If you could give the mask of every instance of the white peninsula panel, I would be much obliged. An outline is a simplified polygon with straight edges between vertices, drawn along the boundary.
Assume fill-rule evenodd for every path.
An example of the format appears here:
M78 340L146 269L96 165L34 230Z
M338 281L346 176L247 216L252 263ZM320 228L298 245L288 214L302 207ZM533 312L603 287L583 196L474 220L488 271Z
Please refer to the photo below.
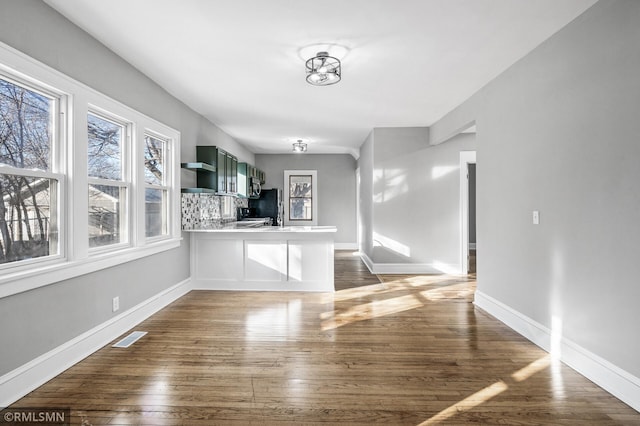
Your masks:
M313 282L323 279L323 278L330 267L333 275L333 246L329 247L324 241L294 240L288 240L288 247L289 267L288 276L290 281Z
M279 282L286 281L287 277L287 241L255 240L244 240L244 281L271 282Z
M191 236L192 277L196 289L225 290L284 291L311 291L334 292L334 243L335 227L320 226L298 227L288 227L234 228L190 230Z
M197 256L192 258L192 276L196 281L201 280L207 280L214 276L216 280L230 282L237 282L243 280L243 260L242 256L243 250L242 241L232 240L225 240L206 238L192 238L192 253L206 253L206 256Z

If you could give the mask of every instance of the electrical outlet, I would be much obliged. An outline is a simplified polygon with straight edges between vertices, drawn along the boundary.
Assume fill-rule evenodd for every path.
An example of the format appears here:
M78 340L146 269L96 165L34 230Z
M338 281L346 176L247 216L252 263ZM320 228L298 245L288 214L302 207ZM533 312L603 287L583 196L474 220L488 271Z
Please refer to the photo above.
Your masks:
M535 210L537 211L533 211L532 217L534 226L535 225L537 225L541 222L540 221L539 211Z
M115 312L119 310L119 297L117 296L112 299L112 312Z

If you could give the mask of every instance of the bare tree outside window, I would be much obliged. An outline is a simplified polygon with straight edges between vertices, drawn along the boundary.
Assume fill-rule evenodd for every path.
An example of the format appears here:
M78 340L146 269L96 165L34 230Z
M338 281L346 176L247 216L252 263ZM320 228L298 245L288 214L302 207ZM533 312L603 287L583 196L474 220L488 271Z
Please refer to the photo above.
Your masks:
M289 213L289 220L302 220L307 221L313 219L312 214L312 175L291 175L289 178L289 200L290 204Z
M49 170L50 158L50 145L52 113L52 99L38 93L4 80L0 79L0 163L18 168Z
M129 261L134 257L163 251L179 246L179 174L180 132L85 85L11 49L0 46L0 54L4 59L0 69L0 281L20 281L19 285L6 287L8 294L47 285L63 276L72 277Z
M5 263L57 254L57 223L52 223L57 207L56 197L57 180L52 178L50 171L52 138L52 119L56 101L51 97L4 79L0 79L0 163L1 167L0 182L0 195L2 199L0 206L0 263Z
M92 177L105 179L120 180L122 177L122 150L121 145L123 137L123 126L92 114L88 114L88 175Z
M166 141L147 135L145 135L145 183L152 185L164 185L164 167L165 149Z
M318 223L318 187L317 170L284 170L284 189L283 193L284 197L284 226L316 226Z
M144 152L145 170L145 237L156 237L168 234L167 217L168 187L166 186L165 163L167 145L168 141L149 135L145 135L145 148Z
M87 117L88 147L89 205L89 247L101 247L120 243L125 241L123 228L126 224L123 219L124 213L127 203L127 186L123 179L124 149L123 144L125 137L126 129L124 125L97 114L89 113Z

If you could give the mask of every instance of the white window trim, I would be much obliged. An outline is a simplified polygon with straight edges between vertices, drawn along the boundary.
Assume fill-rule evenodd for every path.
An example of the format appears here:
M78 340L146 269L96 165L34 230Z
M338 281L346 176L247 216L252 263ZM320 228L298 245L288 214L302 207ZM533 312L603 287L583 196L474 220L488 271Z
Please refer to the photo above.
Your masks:
M12 83L53 99L52 107L53 118L51 124L51 131L54 136L50 149L50 159L49 170L31 169L20 168L8 165L0 165L0 173L21 176L57 180L57 190L56 205L50 205L50 212L57 214L58 242L58 253L48 256L24 260L14 263L0 264L0 278L6 271L10 272L34 269L41 265L63 261L66 255L66 244L65 233L67 229L66 210L65 200L68 195L67 177L65 173L66 169L66 148L64 142L67 135L67 126L60 124L67 121L70 104L70 96L62 90L51 86L30 76L26 76L9 68L0 66L0 77Z
M176 175L175 168L172 163L175 159L173 151L174 149L171 137L149 128L144 129L140 145L140 150L141 160L144 160L144 137L149 136L161 140L165 143L165 158L163 158L164 167L163 172L163 185L151 184L147 184L144 175L144 167L141 168L142 173L141 180L143 189L142 194L143 208L145 204L145 189L152 189L167 190L167 201L166 212L168 224L167 227L167 234L149 237L146 236L145 224L143 219L141 235L139 237L150 243L161 241L171 238L172 233L171 226L172 225L171 216L179 218L175 222L180 222L181 211L172 212L172 204L179 204L180 194L171 190ZM180 186L178 181L176 186Z
M0 298L5 297L86 274L179 247L181 243L179 193L180 189L179 172L180 132L118 102L24 54L0 42L0 71L15 79L62 96L59 107L67 128L55 129L61 140L54 152L61 170L54 169L53 172L63 174L59 184L59 210L60 254L30 261L22 261L0 271ZM108 116L120 116L133 123L132 132L134 142L129 161L139 161L142 146L139 142L145 131L161 135L168 140L168 162L165 168L170 171L168 210L168 235L160 240L144 238L144 215L139 214L140 209L144 209L144 191L139 191L140 187L144 188L143 167L137 167L137 177L132 177L131 188L132 194L130 210L131 230L129 245L120 249L90 253L88 245L88 207L87 146L87 115L89 111L96 112L105 111ZM36 176L28 170L28 176ZM139 223L142 216L142 229Z
M134 225L132 207L132 175L131 171L134 165L131 160L133 148L131 146L133 140L131 136L134 125L135 124L123 117L116 116L111 113L93 105L89 105L87 113L121 126L123 130L121 152L122 161L121 166L121 180L108 179L92 177L87 175L87 191L89 185L93 185L116 186L125 190L125 205L120 220L124 221L122 228L124 240L118 243L94 247L88 247L89 256L94 256L105 252L121 250L125 248L135 246L132 240L134 233L132 229Z

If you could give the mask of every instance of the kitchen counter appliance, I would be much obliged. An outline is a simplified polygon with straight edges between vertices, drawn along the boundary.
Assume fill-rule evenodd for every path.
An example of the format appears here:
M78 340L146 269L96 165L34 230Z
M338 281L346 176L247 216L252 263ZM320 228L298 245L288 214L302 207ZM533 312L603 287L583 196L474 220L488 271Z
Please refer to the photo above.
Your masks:
M278 226L282 220L281 212L282 210L282 199L281 190L276 188L271 189L262 189L259 199L249 199L248 203L249 205L249 210L255 211L255 217L269 217L273 220L271 222L274 226Z

